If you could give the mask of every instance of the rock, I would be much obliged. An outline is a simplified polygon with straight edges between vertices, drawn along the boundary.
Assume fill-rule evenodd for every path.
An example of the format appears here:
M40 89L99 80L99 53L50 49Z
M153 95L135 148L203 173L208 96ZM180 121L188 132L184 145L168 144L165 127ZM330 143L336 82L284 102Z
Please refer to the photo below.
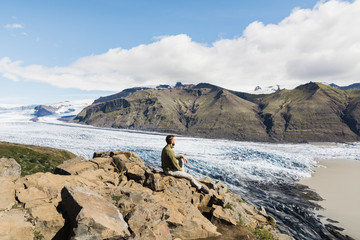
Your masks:
M222 182L219 181L214 184L214 189L219 195L223 195L228 192L230 191L228 187Z
M209 206L209 202L210 202L212 196L210 192L210 194L201 194L197 192L195 192L194 194L193 192L193 197L192 202L201 212L206 211L205 209Z
M215 189L215 185L213 181L210 179L212 178L206 177L202 179L200 179L200 182L204 184L210 189Z
M16 203L15 196L15 185L12 181L5 177L0 177L0 187L1 191L0 198L0 211L6 210L10 210L15 203Z
M9 158L0 158L0 177L12 177L15 179L19 178L21 174L21 166L17 163L15 159Z
M27 240L33 240L34 238L34 234L33 227L31 223L27 221L24 211L19 209L11 209L10 211L4 212L0 212L0 240L16 239Z
M159 174L161 173L146 172L146 181L144 185L152 190L157 192L159 191L163 191L165 188L165 184L163 180L164 175Z
M36 206L30 209L29 212L31 217L34 221L36 229L43 235L45 239L53 239L60 230L64 226L65 222L64 218L62 216L57 210L53 204L46 203L46 204Z
M185 202L192 202L193 192L198 191L193 187L191 186L190 181L185 179L172 177L173 176L165 176L162 181L164 181L164 187L165 185L164 193L170 196L172 196L177 198Z
M118 204L120 209L129 225L134 239L172 239L178 237L184 239L192 239L217 236L220 234L216 231L216 227L207 219L200 212L190 201L184 201L176 196L170 195L166 192L153 192L149 189L137 184L128 189L122 189L122 198L120 199ZM189 186L187 188L191 193Z
M142 184L145 182L146 178L145 172L146 168L142 161L137 155L132 152L122 152L119 151L115 152L111 152L111 153L113 160L114 165L116 165L118 173L119 172L124 172L128 179L132 179ZM105 155L103 154L97 153L102 156Z
M211 193L213 194L211 194L210 205L219 205L223 206L225 203L225 196L223 195L218 194L216 191L212 190Z
M231 213L228 212L232 211L234 211L233 210L225 208L222 207L217 205L213 205L213 209L211 213L212 215L212 220L219 220L227 224L237 225L237 219L233 218Z
M215 226L211 224L207 224L207 226L202 225L198 220L197 222L194 218L194 220L187 220L180 226L176 228L177 231L172 232L172 235L176 238L186 239L201 238L205 238L203 239L220 236L221 234L216 231L216 227Z
M139 205L134 207L127 217L129 226L134 235L134 239L155 239L153 240L162 239L167 239L171 240L172 239L168 225L166 222L162 222L156 218L158 217L151 215L155 212L142 205Z
M66 185L77 186L81 186L86 187L92 189L102 189L106 186L98 183L94 183L78 175L58 175L50 173L37 173L35 174L26 176L20 179L15 182L17 191L16 190L16 194L20 194L24 191L27 192L26 189L35 188L42 192L46 194L46 198L48 202L50 201L56 207L61 200L61 192L62 188ZM35 194L32 194L33 197L27 197L25 193L22 201L25 205L30 207L31 203L37 203L32 200L39 199ZM42 202L46 202L45 200Z
M80 176L96 184L99 184L99 186L104 184L109 187L113 187L117 185L119 182L119 176L113 172L107 172L103 169L96 169L98 170L93 170L81 172L79 175Z
M62 200L62 206L68 217L74 236L72 239L83 239L91 235L93 239L107 239L124 238L129 236L128 225L124 220L122 215L116 207L95 192L85 188L79 187L64 187L61 192Z
M99 152L94 152L93 157L93 159L97 158L110 157L111 157L116 154L117 151L101 151Z
M63 175L48 173L37 173L20 178L13 182L11 178L5 177L0 178L0 186L2 190L0 197L0 217L5 214L2 210L13 212L12 206L22 210L23 217L19 222L27 220L32 228L47 239L116 239L131 238L135 240L139 239L191 239L219 237L219 229L231 229L237 227L253 229L259 227L269 230L278 239L286 239L277 230L273 229L274 223L267 213L245 203L240 196L232 193L225 184L218 182L214 183L211 179L202 179L201 182L209 188L210 194L199 193L188 180L165 175L153 168L145 166L140 158L132 152L116 151L94 153L95 159L87 160L82 158L72 159L58 166L57 171ZM21 204L15 205L17 199ZM0 227L6 230L3 223ZM28 213L25 219L24 212Z
M57 166L55 170L55 174L68 175L76 175L84 171L89 170L93 170L98 168L97 165L90 161L89 161L82 157L78 157L65 161L61 164Z
M132 179L138 182L143 183L145 180L145 173L144 169L139 166L140 165L135 165L131 167L128 166L128 164L126 164L127 171L126 176L129 178L127 179Z
M115 164L113 163L113 159L110 157L106 157L100 158L102 157L98 157L91 160L88 161L90 161L96 164L97 164L98 168L101 168L107 171L111 171L114 172L115 170Z
M264 207L265 206L260 206L260 208L259 213L265 216L267 215L267 213Z
M145 167L140 157L136 154L130 151L116 151L114 152L110 152L113 154L111 154L115 164L118 166L120 166L119 170L123 170L122 169L121 167L123 163L130 162L137 164L141 167Z
M24 189L20 189L16 191L16 196L19 201L19 202L24 203L26 208L31 208L29 207L40 205L46 202L48 198L48 196L42 191L37 188L33 187L31 187Z

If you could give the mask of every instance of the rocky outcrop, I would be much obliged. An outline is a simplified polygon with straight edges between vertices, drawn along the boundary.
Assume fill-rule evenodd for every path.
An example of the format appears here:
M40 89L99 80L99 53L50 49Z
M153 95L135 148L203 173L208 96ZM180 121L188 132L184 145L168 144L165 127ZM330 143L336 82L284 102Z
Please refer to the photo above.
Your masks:
M34 239L34 235L33 226L30 222L27 221L27 219L26 215L24 211L19 209L12 209L12 210L5 212L0 212L0 239L2 240L15 239L28 240L32 240Z
M0 158L0 177L12 177L16 178L20 177L21 173L21 166L17 163L15 159L9 158Z
M129 236L128 226L119 210L111 203L95 192L86 188L78 187L67 187L69 186L63 188L61 192L62 200L62 204L65 213L70 221L70 225L73 230L74 235L71 239L83 239L89 236L95 239L104 239L115 238L113 239L125 238Z
M55 114L58 109L59 108L56 108L52 106L43 105L39 105L34 108L35 110L35 111L33 115L37 117L41 117Z
M6 210L10 210L15 203L16 203L15 196L15 185L12 181L7 178L3 177L0 177L0 187L1 191L0 198L0 211Z
M59 165L55 168L55 174L66 175L75 175L80 173L83 171L96 168L96 165L82 157L75 157L75 158L68 160L63 163Z
M15 185L13 181L19 178L21 174L21 167L14 159L4 158L0 158L0 187L1 191L0 198L0 211L6 210L10 210L12 207L16 202L15 197Z
M153 168L145 166L140 158L133 152L114 151L94 153L94 158L88 161L80 158L69 160L58 166L57 170L59 174L45 173L38 173L20 178L8 186L9 192L12 197L4 209L0 209L0 239L6 239L17 226L20 232L26 232L28 236L49 239L90 239L120 239L199 239L203 238L220 239L224 236L228 239L236 239L236 236L243 236L249 239L256 239L251 230L259 229L270 232L277 239L292 239L278 232L275 227L275 221L266 212L244 202L239 195L231 193L225 184L218 182L214 183L209 179L202 179L201 183L209 188L210 194L199 193L187 180L167 176ZM13 237L17 239L28 239L26 238ZM5 221L6 217L12 221Z

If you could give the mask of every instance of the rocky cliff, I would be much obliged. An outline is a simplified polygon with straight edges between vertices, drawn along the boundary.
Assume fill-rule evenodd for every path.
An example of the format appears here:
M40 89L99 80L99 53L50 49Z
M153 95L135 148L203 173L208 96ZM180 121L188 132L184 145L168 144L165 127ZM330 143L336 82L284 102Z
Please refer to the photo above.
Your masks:
M4 162L0 170L0 186L2 190L0 197L0 239L146 239L251 239L292 239L288 236L281 234L276 230L276 222L266 212L244 202L241 197L230 192L226 185L220 182L213 183L209 178L200 181L210 189L210 193L205 195L196 191L187 180L167 176L153 168L145 166L140 158L132 152L115 151L94 153L94 159L88 160L78 157L65 162L57 167L55 173L38 173L20 177L19 165L14 160L2 158L0 162Z
M360 90L350 90L346 91L318 83L309 83L292 90L282 90L273 94L261 95L254 95L228 90L209 84L204 84L181 86L170 89L154 89L138 90L124 97L118 98L88 106L75 118L75 122L97 126L166 132L211 138L222 138L251 141L294 142L325 141L360 141Z

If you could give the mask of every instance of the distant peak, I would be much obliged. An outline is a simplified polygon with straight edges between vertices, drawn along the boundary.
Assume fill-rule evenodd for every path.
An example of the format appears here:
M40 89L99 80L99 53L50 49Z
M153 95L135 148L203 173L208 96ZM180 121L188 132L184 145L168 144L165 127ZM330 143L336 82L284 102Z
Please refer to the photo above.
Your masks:
M221 87L207 83L200 83L198 84L194 87L195 89L200 88L209 88L214 90L215 89L222 89Z
M304 84L297 87L296 89L301 90L311 91L315 91L319 89L322 84L320 86L320 83L314 82L311 82Z
M277 92L281 90L280 87L280 85L274 85L272 86L263 87L259 86L256 86L253 92L250 93L257 94L269 94Z
M340 86L336 84L332 83L330 84L329 85L329 86L343 90L355 90L360 89L360 83L354 83L350 85L346 86Z
M173 88L169 85L165 84L161 84L161 85L156 86L156 89L170 89Z
M177 82L174 88L183 87L184 86L181 82Z

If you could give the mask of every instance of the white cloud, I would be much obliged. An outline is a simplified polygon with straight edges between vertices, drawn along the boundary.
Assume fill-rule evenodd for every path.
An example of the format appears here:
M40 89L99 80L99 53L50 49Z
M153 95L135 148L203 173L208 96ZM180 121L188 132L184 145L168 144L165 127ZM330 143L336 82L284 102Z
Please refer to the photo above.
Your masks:
M265 25L260 22L253 22L244 31L242 37L231 39L220 39L209 46L194 41L187 35L164 36L155 38L153 43L139 46L129 49L116 48L99 55L93 55L80 58L68 66L47 68L39 65L31 65L25 66L19 61L13 61L5 57L0 60L0 72L8 79L47 82L60 87L70 87L91 90L106 90L119 91L127 87L162 84L160 83L174 84L178 81L189 83L208 82L231 89L243 91L253 90L256 85L265 86L278 84L282 87L293 87L310 81L331 82L343 85L359 82L360 76L360 32L358 28L360 24L360 0L351 3L337 0L332 0L327 2L321 1L312 9L294 9L290 15L279 23Z
M21 24L6 24L4 27L4 28L9 29L22 29L25 27Z

